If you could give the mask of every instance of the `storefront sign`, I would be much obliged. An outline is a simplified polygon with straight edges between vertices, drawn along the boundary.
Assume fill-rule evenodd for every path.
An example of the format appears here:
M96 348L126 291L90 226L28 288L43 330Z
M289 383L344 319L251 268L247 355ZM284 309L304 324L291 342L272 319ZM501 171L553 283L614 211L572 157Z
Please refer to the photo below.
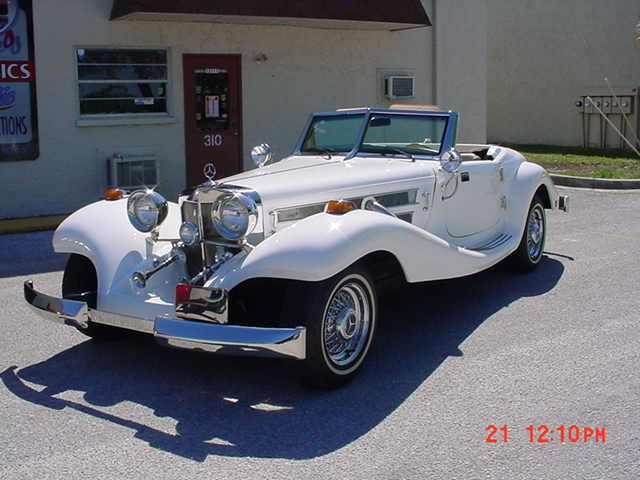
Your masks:
M36 72L34 60L33 21L32 0L0 0L0 161L35 160L39 155L36 91Z

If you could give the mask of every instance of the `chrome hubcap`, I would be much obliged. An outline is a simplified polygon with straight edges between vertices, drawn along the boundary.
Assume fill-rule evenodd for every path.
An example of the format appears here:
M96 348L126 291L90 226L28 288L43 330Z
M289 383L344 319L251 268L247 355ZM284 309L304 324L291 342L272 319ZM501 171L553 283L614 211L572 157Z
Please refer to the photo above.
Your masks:
M324 320L324 347L329 358L335 365L344 366L349 364L358 358L367 345L371 321L371 303L365 287L358 281L349 281L337 289L329 301Z
M528 254L531 260L537 260L542 252L544 240L544 230L545 226L544 219L544 213L540 205L536 205L532 210L529 215L527 229L527 246Z
M339 334L346 340L350 340L355 334L357 330L358 324L358 319L355 310L351 309L346 309L341 312L336 320L336 328Z

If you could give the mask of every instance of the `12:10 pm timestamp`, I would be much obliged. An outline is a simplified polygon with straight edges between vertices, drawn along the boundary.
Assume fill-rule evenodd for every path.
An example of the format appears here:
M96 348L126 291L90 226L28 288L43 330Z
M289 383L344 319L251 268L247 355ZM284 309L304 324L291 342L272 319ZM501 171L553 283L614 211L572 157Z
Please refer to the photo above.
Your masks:
M597 428L561 425L551 428L546 425L530 425L522 429L528 433L528 439L530 443L546 443L557 442L564 443L568 442L573 443L606 443L606 427ZM489 425L484 429L487 433L485 440L486 443L508 443L510 440L510 433L508 424L500 427L493 425Z

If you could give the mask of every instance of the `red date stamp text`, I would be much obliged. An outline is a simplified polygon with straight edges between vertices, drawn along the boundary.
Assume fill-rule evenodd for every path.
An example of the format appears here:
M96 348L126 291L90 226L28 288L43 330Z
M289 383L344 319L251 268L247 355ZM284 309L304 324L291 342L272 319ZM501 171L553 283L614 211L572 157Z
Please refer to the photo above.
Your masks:
M606 427L583 427L575 425L560 425L551 427L546 425L534 425L532 424L518 431L518 433L523 433L530 443L537 443L541 444L548 443L606 443ZM496 426L498 425L489 425L484 429L487 433L485 440L486 443L509 443L511 439L511 433L508 425Z

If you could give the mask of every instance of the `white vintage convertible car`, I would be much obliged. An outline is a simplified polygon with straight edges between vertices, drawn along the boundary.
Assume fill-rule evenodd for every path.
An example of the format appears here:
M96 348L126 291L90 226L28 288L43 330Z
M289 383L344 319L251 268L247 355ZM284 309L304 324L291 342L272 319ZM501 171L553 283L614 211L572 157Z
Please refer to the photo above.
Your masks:
M214 165L205 167L206 182L182 194L177 203L167 202L157 191L109 192L108 199L83 207L64 221L53 235L54 251L71 254L63 278L61 299L38 292L29 280L24 285L25 300L42 316L74 327L93 338L114 338L130 330L152 334L160 343L174 347L222 353L277 356L298 360L305 377L325 385L338 385L350 379L362 367L377 329L379 286L382 280L421 282L459 277L482 271L503 260L524 271L536 268L542 257L547 232L545 210L568 209L568 197L559 196L545 169L528 162L518 152L501 146L456 144L457 114L414 107L347 109L312 115L292 155L271 164L268 144L253 148L252 157L260 168L214 182Z

